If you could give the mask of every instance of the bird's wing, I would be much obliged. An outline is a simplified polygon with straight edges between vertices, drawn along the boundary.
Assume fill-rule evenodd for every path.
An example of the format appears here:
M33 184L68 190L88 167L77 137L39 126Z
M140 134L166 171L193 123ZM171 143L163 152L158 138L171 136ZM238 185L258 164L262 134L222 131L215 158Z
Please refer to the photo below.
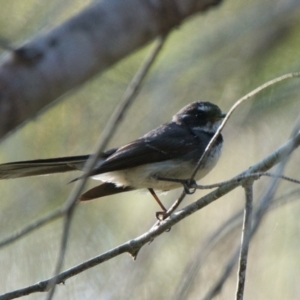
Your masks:
M110 156L100 165L88 174L90 176L139 166L145 164L159 162L166 160L179 158L193 151L197 152L200 156L206 147L206 143L202 143L198 136L193 135L189 130L173 123L168 124L160 127L150 132L141 138L130 143L118 149L114 154Z

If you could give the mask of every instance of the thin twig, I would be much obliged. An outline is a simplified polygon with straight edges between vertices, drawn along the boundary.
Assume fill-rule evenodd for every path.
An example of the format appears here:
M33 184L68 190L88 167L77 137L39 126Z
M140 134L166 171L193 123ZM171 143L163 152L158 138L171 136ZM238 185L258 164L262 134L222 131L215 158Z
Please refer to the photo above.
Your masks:
M56 275L60 273L63 263L66 251L70 228L71 223L73 214L75 209L75 205L73 205L68 211L67 215L65 215L64 221L65 223L63 229L62 240L61 238L60 249L58 259L56 265L56 269L54 270L54 274ZM54 295L55 291L56 283L56 276L54 276L54 278L48 282L46 289L46 290L50 290L46 298L48 300L52 299Z
M154 47L151 51L150 54L135 75L129 85L124 94L123 99L110 118L96 145L94 153L88 160L85 165L83 170L84 174L81 181L77 181L64 206L65 215L65 219L60 249L54 275L54 279L50 281L50 286L46 288L51 290L50 291L46 300L51 300L53 296L56 285L56 276L60 271L63 263L67 245L69 229L75 206L78 199L83 190L88 178L88 174L97 163L97 159L101 152L106 148L108 143L113 136L117 127L120 123L125 113L132 103L136 96L146 75L150 69L163 46L167 36L161 36L157 41Z
M199 160L192 174L190 179L193 180L201 164L204 160L215 143L222 130L229 119L238 106L242 104L245 101L251 98L257 94L270 86L283 81L290 78L295 78L300 77L300 72L295 72L293 73L289 73L281 76L269 81L255 89L238 100L234 104L226 115L222 123L210 141L205 150L203 154ZM173 204L168 210L164 217L167 217L172 214L184 199L186 195L184 189L180 196Z
M182 273L182 276L176 289L171 299L177 300L186 299L188 298L188 290L191 290L197 275L202 266L207 260L207 258L217 246L228 240L229 235L231 235L242 223L243 210L240 210L237 212L227 220L222 223L205 241L201 241L201 247L196 255L191 258L189 264ZM298 188L291 192L284 194L280 197L273 201L269 207L268 212L272 209L273 210L280 207L281 205L290 203L290 202L298 200L300 189ZM255 210L254 216L256 216L256 212ZM297 197L290 198L296 195Z
M228 280L229 276L233 269L238 258L239 249L236 249L226 264L223 269L222 274L216 281L212 288L209 291L203 299L204 300L210 300L218 294L221 290L227 280ZM263 218L270 204L276 190L279 178L274 178L268 190L262 198L261 203L260 209L257 210L256 217L253 222L253 224L249 240L255 233L259 226L259 225ZM286 157L283 157L283 160L286 160Z
M213 137L210 141L198 163L193 172L191 178L192 180L195 176L201 164L208 154L219 135L223 129L225 125L233 113L237 108L240 105L245 101L251 98L256 95L260 92L269 87L280 82L290 78L296 78L300 77L300 72L296 72L292 73L289 73L281 76L269 81L255 89L238 100L235 103L231 108L224 119L222 123Z
M238 259L239 253L239 249L236 249L229 259L224 267L220 277L218 278L214 284L203 298L203 300L210 300L214 298L217 294L219 294L223 287L225 283L229 278L229 276L231 273ZM276 185L272 185L272 187L267 194L263 198L263 202L267 202L270 203L276 189ZM250 239L255 233L258 228L258 225L261 221L264 214L260 214L261 217L257 218L253 221L253 225L251 230ZM278 181L278 179L277 178L273 179ZM266 213L267 209L263 211ZM257 212L257 216L259 215Z
M282 175L284 171L286 165L291 155L287 153L275 170L275 176L269 186L265 193L266 194L262 196L258 206L257 212L253 223L253 228L251 230L256 231L264 216L269 208L276 189L278 185L279 179L281 177L285 179L290 179L289 177L283 176ZM298 118L290 136L292 140L298 136L299 135L300 127L300 117L298 117ZM298 183L298 181L293 179L289 180L289 181ZM294 146L292 143L290 146L292 149Z
M274 174L269 172L256 172L254 173L245 175L238 177L233 178L229 180L224 181L209 185L200 185L196 184L193 188L198 189L209 189L216 188L234 181L239 181L242 179L247 178L251 178L254 180L256 180L263 176L285 180L293 183L300 184L300 180L295 179L287 176Z
M248 252L251 233L252 214L253 192L253 182L249 182L244 186L245 192L246 204L245 202L244 218L242 236L241 247L239 261L238 279L237 283L236 300L243 300L245 284L248 256Z
M259 171L266 171L270 162L274 159L278 159L279 156L281 156L281 160L275 172L276 176L269 185L264 194L258 202L259 202L258 208L256 212L255 217L253 221L250 239L256 232L262 220L269 208L274 195L276 190L278 186L279 178L282 174L289 158L291 153L290 150L295 149L294 147L296 146L295 141L300 134L299 132L300 128L300 117L296 123L291 135L290 143L287 143L284 151L276 150L277 154L273 153L275 155L268 155L269 161L265 160L265 166ZM223 274L215 283L203 299L211 299L218 294L228 278L236 262L238 255L238 248L228 261L223 270ZM255 165L247 171L251 174L251 169L256 171L258 171ZM284 150L282 147L280 149ZM281 154L278 153L281 152Z

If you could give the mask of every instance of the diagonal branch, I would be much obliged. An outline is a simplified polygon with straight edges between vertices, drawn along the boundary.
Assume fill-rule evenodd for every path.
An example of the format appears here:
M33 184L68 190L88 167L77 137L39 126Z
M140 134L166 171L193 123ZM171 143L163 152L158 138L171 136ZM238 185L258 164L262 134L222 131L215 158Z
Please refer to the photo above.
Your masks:
M200 185L196 184L193 188L198 189L211 189L219 187L225 184L229 183L233 181L239 181L244 178L248 178L251 179L256 180L261 177L264 176L268 177L281 179L286 181L298 184L300 184L300 180L295 179L287 176L275 174L268 172L256 172L254 173L245 175L238 177L238 176L232 179L216 183L208 185Z
M250 182L244 185L245 193L246 203L245 203L244 218L241 247L239 262L238 278L236 296L236 300L243 300L244 292L246 277L247 264L248 256L248 252L251 234L252 213L253 193L253 182Z
M233 181L209 193L195 202L176 212L161 222L155 227L154 227L148 232L140 236L104 253L65 271L54 277L25 288L1 295L0 300L7 300L37 292L42 292L47 290L49 282L55 280L56 284L65 282L67 279L101 263L124 253L128 253L135 257L137 252L146 244L148 243L185 218L211 203L215 201L222 196L228 193L237 187L246 184L249 179L246 177L239 182ZM239 176L250 174L253 172L264 172L280 162L285 161L288 156L300 145L300 133L298 132L294 137L264 159L245 171L238 175ZM235 262L238 251L235 257L231 260ZM269 192L267 196L268 198L271 194Z
M135 75L125 92L122 100L110 118L97 143L93 156L90 157L86 163L83 169L85 175L82 178L82 180L76 183L63 208L65 220L64 221L64 225L59 254L54 274L58 274L60 271L64 260L72 217L79 197L82 192L88 178L88 174L92 169L94 167L101 152L103 152L116 130L121 121L123 116L134 100L140 88L142 83L145 78L163 46L167 36L164 36L159 38L155 46L140 68ZM48 283L47 290L51 289L46 300L51 300L54 294L56 283L56 276Z
M300 134L300 119L298 119L291 134L290 143L286 143L287 148L282 147L280 148L272 154L262 161L262 167L263 171L266 171L266 168L273 159L277 159L281 156L280 162L275 173L276 175L266 190L265 194L261 198L257 209L255 213L255 217L252 225L250 239L256 232L262 220L269 208L272 202L273 197L277 188L279 179L283 172L287 162L290 157L291 152L290 151L292 148L297 147L297 138ZM213 286L208 292L203 299L207 300L211 299L219 293L227 279L229 278L229 275L233 269L238 257L238 249L236 249L224 267L221 275L216 281ZM253 169L257 169L254 165ZM264 162L266 166L263 166ZM281 149L282 151L277 151Z
M243 211L239 210L229 219L224 222L203 242L201 242L201 246L198 251L196 255L191 258L185 269L182 273L181 280L180 278L179 283L174 292L172 299L177 300L184 299L188 298L188 294L192 289L192 287L196 284L195 280L198 273L201 268L207 260L207 258L217 246L225 242L232 233L238 228L242 225L242 221ZM298 200L300 191L298 187L291 192L282 195L282 196L271 202L268 212L272 209L273 210L278 208L285 204L288 204L294 201ZM233 266L235 265L238 253L238 251L233 262ZM227 279L231 271L229 273L225 271L226 274L224 278ZM256 217L256 210L254 214ZM210 296L209 300L210 298L214 296ZM222 280L222 284L224 283Z

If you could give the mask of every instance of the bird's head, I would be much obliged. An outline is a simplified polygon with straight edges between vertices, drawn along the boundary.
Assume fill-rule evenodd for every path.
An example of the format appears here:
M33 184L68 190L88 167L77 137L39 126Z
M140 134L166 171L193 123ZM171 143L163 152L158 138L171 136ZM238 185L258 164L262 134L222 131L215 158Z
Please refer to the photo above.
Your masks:
M222 119L226 116L217 105L213 104L214 103L197 101L189 104L183 108L176 114L173 117L172 121L180 124L184 124L190 127L194 130L201 130L207 132L213 133L217 130L221 123Z

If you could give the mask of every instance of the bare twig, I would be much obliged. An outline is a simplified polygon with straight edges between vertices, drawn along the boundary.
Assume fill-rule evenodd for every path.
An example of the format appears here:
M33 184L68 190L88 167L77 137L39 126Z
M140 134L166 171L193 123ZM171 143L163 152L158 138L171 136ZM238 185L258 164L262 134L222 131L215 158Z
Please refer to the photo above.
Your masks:
M252 213L253 193L253 182L249 182L244 186L245 192L246 204L245 202L244 219L242 237L240 254L239 263L238 278L237 285L236 300L243 300L244 291L246 276L248 253L250 239L251 233Z
M267 211L271 204L271 201L273 197L278 184L279 179L280 177L285 178L291 179L282 175L284 171L284 169L287 163L290 156L287 152L285 158L284 156L281 162L277 167L275 171L275 176L269 186L266 190L265 195L261 197L261 201L259 201L259 204L255 218L255 220L253 223L253 231L256 231L263 217ZM290 136L292 140L297 136L299 135L300 127L300 117L298 117L298 118ZM288 181L299 183L293 179L291 180ZM293 147L293 144L291 144L290 147Z
M204 300L210 300L218 294L221 290L225 283L228 279L238 259L239 251L239 249L236 249L225 265L220 276L213 285L203 299ZM251 238L255 233L258 228L258 226L261 221L267 210L266 205L263 206L266 208L263 213L259 213L260 210L258 210L256 215L256 219L254 219L249 239L250 240ZM268 191L264 197L262 197L262 202L265 203L270 203L271 199L272 199L277 186L275 185L277 184L272 184ZM276 179L275 177L274 181L278 181L277 177ZM238 298L241 299L243 298Z
M60 271L62 267L67 247L68 238L69 238L70 227L73 215L75 208L75 203L67 212L64 219L64 224L62 236L58 258L56 263L56 267L54 271L55 275L59 274ZM55 290L56 284L56 277L54 276L52 280L49 281L47 285L46 290L50 290L46 298L47 300L51 300L53 298Z
M88 160L85 165L83 170L85 175L82 177L82 181L78 181L73 189L64 206L65 215L65 219L59 256L55 270L55 275L60 272L65 255L69 233L70 225L76 203L85 186L88 176L89 171L93 168L96 163L100 153L103 152L114 133L117 127L120 123L125 112L133 102L138 92L145 77L153 63L157 57L167 37L165 36L159 38L155 46L151 51L150 54L135 75L125 92L120 104L110 118L97 143L95 152ZM46 290L51 289L46 300L51 300L54 294L56 284L56 276L49 282L50 286Z
M275 173L277 175L273 179L266 191L259 201L259 206L256 212L251 231L250 239L254 235L267 211L270 206L274 195L277 188L279 179L283 172L291 153L290 150L295 147L296 144L294 142L296 138L300 135L299 131L300 127L300 117L296 123L291 135L291 143L286 144L287 148L279 154L276 150L277 154L273 153L274 155L269 156L269 161L264 159L265 165L263 168L265 172L266 168L272 160L272 156L276 159L277 155L281 156L281 160L279 164ZM203 299L211 299L219 293L222 287L228 278L236 262L238 255L238 250L236 250L228 261L223 270L223 273L206 295ZM249 169L256 169L255 166Z
M300 72L295 72L293 73L289 73L281 76L269 81L255 89L238 100L235 103L231 108L224 119L222 123L213 137L206 148L205 151L200 159L197 164L192 174L191 180L195 177L195 176L201 164L208 154L212 147L216 141L219 135L225 126L225 125L233 113L237 108L240 105L245 101L251 98L270 86L291 78L296 78L300 77Z
M209 300L216 296L221 290L226 281L228 280L229 276L233 269L238 258L239 249L236 249L224 267L221 275L203 299L204 300ZM260 202L261 204L256 214L256 218L254 219L249 240L255 233L267 210L268 209L277 187L278 178L274 178L269 188L265 194ZM282 158L285 164L288 155ZM283 169L283 163L279 166Z
M295 179L287 176L269 173L270 172L256 172L254 173L245 175L233 178L229 180L224 181L209 185L200 185L196 184L193 188L198 189L210 189L222 186L222 185L227 184L234 181L239 181L244 178L251 178L254 180L256 180L263 176L285 180L293 183L300 184L300 180Z
M201 164L204 160L208 154L229 119L238 106L242 104L245 101L251 98L268 87L283 81L287 79L300 77L300 72L296 72L294 73L289 73L281 76L269 81L255 89L241 98L237 101L235 103L231 108L224 119L222 123L215 134L210 141L205 150L203 154L199 160L192 174L190 179L194 179L195 176ZM180 196L173 204L168 210L164 217L167 217L173 213L183 200L186 195L184 189Z
M206 261L208 256L212 253L213 249L227 240L229 235L231 235L242 223L243 210L239 210L229 219L224 222L203 242L201 242L201 247L199 247L199 250L195 256L190 259L190 261L185 269L182 273L183 275L179 281L180 283L177 287L172 297L173 300L188 299L188 292L194 284L195 279L197 274ZM285 194L273 201L269 207L268 211L278 208L282 205L298 200L298 196L300 192L299 187L291 192ZM256 212L255 210L254 216L256 216ZM295 196L292 198L290 197Z

